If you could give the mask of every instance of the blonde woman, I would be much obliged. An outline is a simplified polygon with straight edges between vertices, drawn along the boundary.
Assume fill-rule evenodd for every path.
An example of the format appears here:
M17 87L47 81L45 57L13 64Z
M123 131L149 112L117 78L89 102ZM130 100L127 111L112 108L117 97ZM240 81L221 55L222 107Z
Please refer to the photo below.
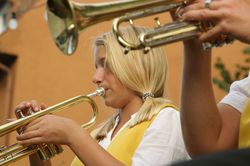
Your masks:
M95 166L114 165L167 165L180 160L184 160L189 158L184 146L179 119L179 113L169 101L163 98L164 88L166 78L167 66L165 53L162 48L156 48L151 50L145 54L142 50L138 51L131 51L124 56L124 50L117 42L113 34L109 32L97 38L94 44L94 60L96 71L93 77L93 82L99 87L103 87L106 92L104 97L104 101L107 106L117 109L117 113L111 118L95 131L94 140L85 129L80 128L80 125L69 119L51 115L45 116L35 120L27 126L23 134L17 137L20 144L26 145L44 143L42 142L68 145L77 156L72 163L72 165L91 165ZM136 34L132 28L124 28L123 33L124 37L133 42L137 42ZM39 106L36 102L32 103L22 103L16 108L25 110L30 107L37 111ZM42 163L33 156L31 164L35 165ZM137 28L137 31L146 31L142 28ZM49 161L44 164L50 164Z

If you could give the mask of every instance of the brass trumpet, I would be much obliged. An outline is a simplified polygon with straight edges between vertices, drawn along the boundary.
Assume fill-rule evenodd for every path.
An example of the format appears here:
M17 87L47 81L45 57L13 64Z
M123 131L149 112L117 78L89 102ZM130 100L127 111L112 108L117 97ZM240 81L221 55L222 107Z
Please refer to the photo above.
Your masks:
M156 20L157 26L156 28L144 34L139 34L138 39L141 44L134 44L124 40L120 32L119 27L121 23L126 22L133 24L133 19L139 18L152 15L177 9L185 6L188 0L129 0L115 1L96 4L82 4L65 0L47 0L46 8L49 28L53 38L57 46L64 54L69 55L74 53L77 47L78 39L78 33L90 26L98 23L116 18L113 22L112 29L119 43L127 49L127 50L140 49L144 48L146 50L161 45L174 42L188 39L196 37L199 32L206 31L214 26L210 23L206 23L196 22L192 23L180 21L162 25L159 20ZM208 43L204 43L205 48L216 47L232 41L228 36L222 35L218 40Z
M30 115L26 116L22 115L21 111L17 112L20 116L21 118L16 120L0 126L0 136L2 136L15 130L21 127L35 119L39 118L39 117L59 111L60 111L73 106L80 103L85 102L89 103L91 105L93 112L91 119L86 123L80 126L83 128L87 128L91 126L95 123L98 111L96 104L92 99L92 97L99 96L104 96L105 92L104 88L99 87L96 91L85 96L86 95L80 95L69 99L55 105L49 107L45 109L38 112L30 112ZM4 147L0 148L0 165L7 165L16 161L22 158L32 154L38 152L39 156L42 160L46 160L62 152L63 150L61 146L60 145L48 144L44 144L34 145L26 147L22 147L24 146L17 144L15 144L8 147Z

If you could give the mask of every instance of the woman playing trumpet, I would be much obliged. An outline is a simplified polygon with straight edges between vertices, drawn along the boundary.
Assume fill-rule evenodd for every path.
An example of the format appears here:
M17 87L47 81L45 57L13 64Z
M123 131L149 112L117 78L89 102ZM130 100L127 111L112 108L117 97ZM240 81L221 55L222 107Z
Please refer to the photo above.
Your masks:
M48 115L37 119L26 126L23 134L17 136L18 143L27 146L27 145L44 143L63 144L67 145L77 156L72 163L72 165L81 165L81 164L98 166L99 165L166 165L180 160L184 160L189 158L182 139L181 129L179 121L179 114L173 105L167 100L163 98L167 67L165 54L162 48L154 48L145 54L142 50L136 51L131 51L124 56L124 50L116 40L113 34L109 32L102 35L95 40L94 45L94 60L96 71L93 77L93 82L99 87L103 87L106 92L104 97L104 101L107 106L117 109L117 113L99 128L95 130L94 139L83 129L76 123L72 120L52 115ZM26 110L31 107L34 111L39 111L40 105L35 102L27 102L19 104L16 109ZM123 31L123 36L133 42L137 41L136 34L132 28L125 28ZM43 163L34 155L30 157L31 165L46 164L50 164L49 161ZM139 31L145 31L145 28L135 28Z

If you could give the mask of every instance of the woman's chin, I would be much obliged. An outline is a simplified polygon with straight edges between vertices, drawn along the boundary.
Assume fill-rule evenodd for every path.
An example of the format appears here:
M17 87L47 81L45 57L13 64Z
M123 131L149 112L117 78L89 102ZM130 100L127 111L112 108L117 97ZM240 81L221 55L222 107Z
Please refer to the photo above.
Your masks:
M108 101L110 100L105 99L105 105L109 107L112 107L112 102Z
M114 109L119 108L120 108L113 100L113 102L110 100L106 100L105 98L105 105L109 107L116 108Z

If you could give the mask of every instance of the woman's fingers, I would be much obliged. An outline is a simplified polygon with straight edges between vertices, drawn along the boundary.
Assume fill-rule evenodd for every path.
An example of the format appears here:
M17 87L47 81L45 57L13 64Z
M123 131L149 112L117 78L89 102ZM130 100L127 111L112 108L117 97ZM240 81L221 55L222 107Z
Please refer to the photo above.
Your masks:
M19 104L15 109L15 113L17 118L19 118L27 116L35 112L37 112L46 108L46 105L44 104L39 105L41 104L37 104L39 103L35 100L30 100L32 101L27 102L29 101L24 101Z
M199 40L204 42L205 41L213 41L217 39L219 39L217 38L221 35L222 31L220 26L216 26L206 32L202 33L199 37Z
M42 121L42 117L41 117L39 118L38 118L23 126L17 129L18 134L22 134L33 130L38 130L42 124L39 123Z
M212 11L208 9L202 9L200 10L194 10L187 12L182 15L182 19L185 21L212 21L210 22L218 21L218 20L220 17L220 13L217 11Z
M41 110L41 106L38 104L36 100L31 100L32 111L37 112Z
M195 3L185 6L187 7L185 7L183 8L183 12L187 12L193 10L199 10L207 8L205 6L205 2L203 1ZM211 2L208 9L212 10L216 10L221 8L223 4L223 2L219 1L215 1L215 0Z
M15 111L14 111L17 118L21 118L25 116L26 116L27 113L30 108L32 107L30 102L24 101L25 102L21 102L15 109Z
M203 1L201 2L188 5L181 10L182 13L180 14L182 15L184 20L191 21L213 21L213 19L215 19L217 20L222 18L223 16L223 10L224 12L226 7L227 8L224 1L216 0L214 0L210 3L209 8L205 8L205 2Z
M34 138L23 140L18 140L17 143L22 145L27 146L36 144L40 144L40 143L44 142L42 137L32 137Z
M33 138L40 137L41 136L41 132L37 130L32 130L34 131L27 132L17 136L18 137L16 137L18 141L27 140Z
M31 103L27 101L24 101L22 102L16 106L15 110L21 109L19 110L21 110L31 107Z
M46 104L42 103L41 104L40 108L41 106L41 110L43 110L47 108Z
M27 132L35 131L40 129L40 124L37 122L33 123L32 121L33 124L29 125L31 124L29 124L23 127L24 134L25 133L29 133Z

